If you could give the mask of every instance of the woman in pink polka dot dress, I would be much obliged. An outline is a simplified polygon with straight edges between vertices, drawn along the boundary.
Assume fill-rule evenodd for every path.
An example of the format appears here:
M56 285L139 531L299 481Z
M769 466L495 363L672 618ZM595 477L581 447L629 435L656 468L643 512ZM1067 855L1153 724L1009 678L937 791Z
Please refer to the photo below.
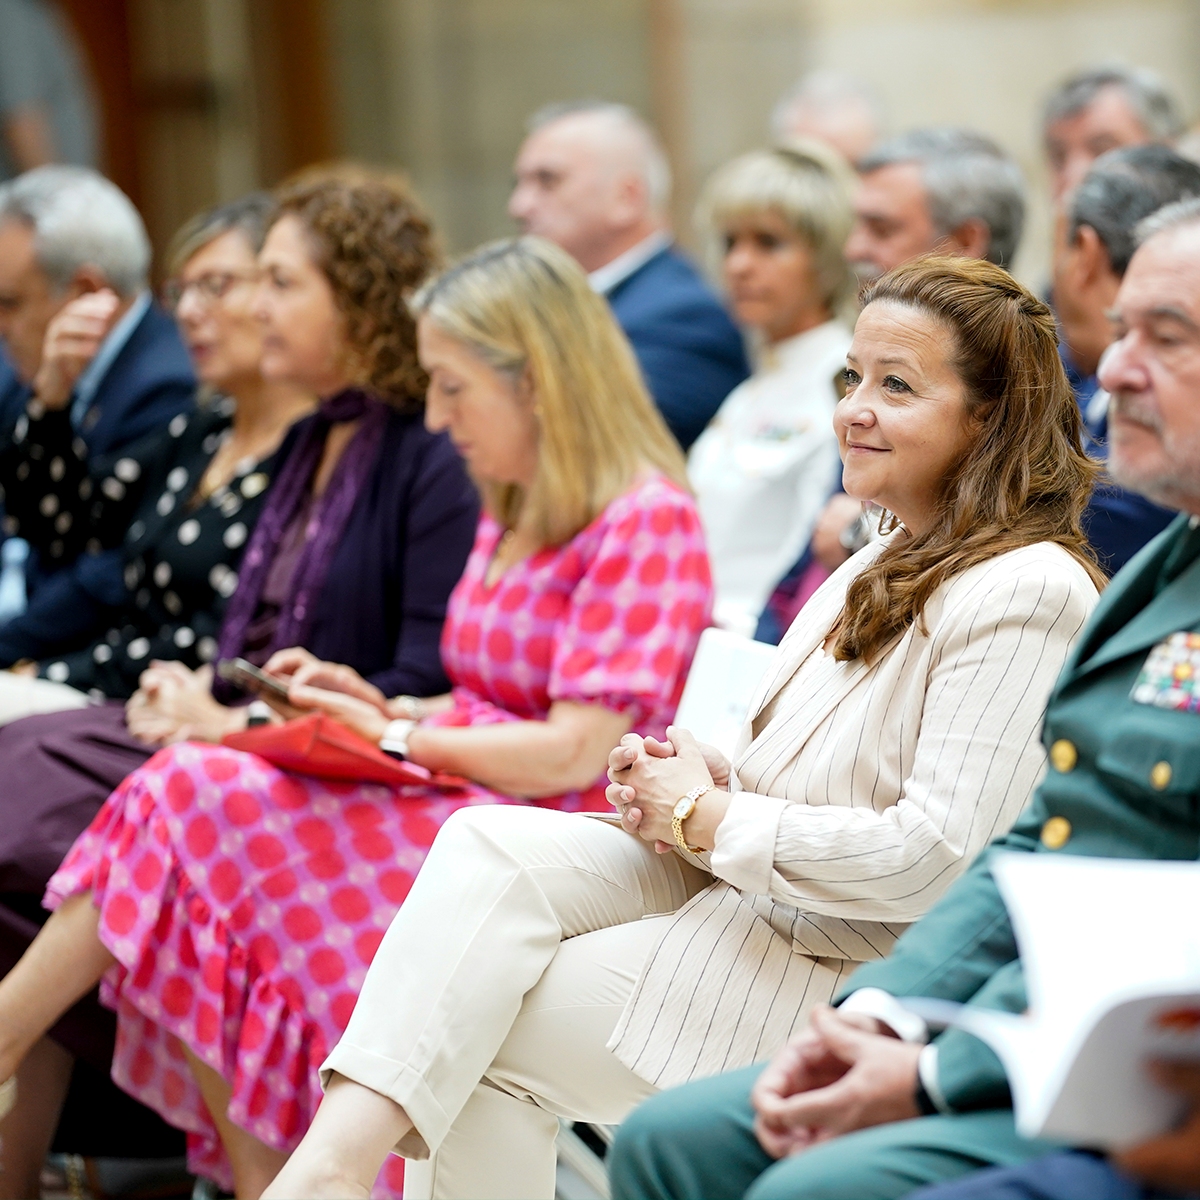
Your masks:
M710 567L681 457L640 383L630 350L573 259L534 238L482 250L419 297L421 358L431 377L426 422L449 430L484 494L487 510L445 623L441 651L453 688L419 724L394 719L412 708L410 697L389 702L347 668L318 662L302 651L282 651L267 668L290 678L293 705L322 708L386 747L400 735L414 764L466 777L462 787L338 784L286 773L257 756L220 746L183 744L161 751L114 792L50 882L46 904L59 909L16 969L0 985L0 1027L19 1047L0 1046L0 1079L77 990L102 975L102 999L119 1014L113 1077L121 1086L188 1133L191 1167L246 1196L258 1195L303 1135L321 1098L317 1069L346 1026L368 967L443 821L464 804L530 803L567 811L606 810L603 774L608 752L627 730L664 736L711 605ZM403 1160L391 1158L376 1182L377 1195L398 1193Z

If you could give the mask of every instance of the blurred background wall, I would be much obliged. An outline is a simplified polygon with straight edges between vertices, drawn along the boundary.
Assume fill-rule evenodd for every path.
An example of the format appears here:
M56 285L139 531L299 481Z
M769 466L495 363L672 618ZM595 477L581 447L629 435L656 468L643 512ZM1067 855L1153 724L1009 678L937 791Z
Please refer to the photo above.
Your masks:
M650 117L661 130L677 176L676 221L682 240L691 241L691 209L699 184L720 161L765 141L773 101L805 70L829 65L868 80L883 97L893 131L928 123L964 123L991 134L1018 156L1037 202L1017 273L1039 284L1049 252L1049 221L1037 117L1044 92L1072 68L1117 60L1154 68L1175 89L1191 119L1200 114L1200 0L464 0L61 0L88 52L103 108L107 169L141 206L159 246L193 210L319 160L349 155L406 169L437 217L452 252L512 230L504 210L512 163L526 114L544 103L581 96L624 100Z

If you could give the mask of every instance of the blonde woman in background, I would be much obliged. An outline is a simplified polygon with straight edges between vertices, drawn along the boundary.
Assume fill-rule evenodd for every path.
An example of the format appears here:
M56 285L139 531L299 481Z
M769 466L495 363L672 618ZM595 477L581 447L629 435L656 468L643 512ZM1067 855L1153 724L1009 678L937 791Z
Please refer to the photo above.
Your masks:
M302 649L279 650L266 669L289 680L293 708L324 711L417 766L463 778L402 787L327 782L281 770L254 754L188 743L166 748L116 789L48 885L47 905L58 909L0 988L0 1080L7 1078L67 1005L104 975L104 1000L119 1014L114 1079L189 1134L191 1166L245 1198L258 1196L301 1137L321 1098L316 1069L346 1026L373 955L441 824L459 807L505 805L569 812L606 808L604 770L611 745L628 731L664 736L711 605L710 573L681 452L647 394L628 343L575 260L547 241L524 237L486 247L423 289L414 302L420 363L429 376L425 425L450 434L482 494L485 509L463 577L451 596L441 646L452 692L432 699L388 698L348 666L319 661ZM399 1194L401 1161L392 1158L374 1194Z
M834 151L815 141L799 140L789 146L747 154L722 167L709 182L700 205L702 219L717 242L728 300L736 318L757 344L755 373L731 393L689 454L689 475L696 492L714 571L717 624L750 637L772 588L799 556L836 481L839 459L831 418L839 395L834 381L843 368L852 334L839 315L850 299L852 282L842 251L852 223L850 170Z

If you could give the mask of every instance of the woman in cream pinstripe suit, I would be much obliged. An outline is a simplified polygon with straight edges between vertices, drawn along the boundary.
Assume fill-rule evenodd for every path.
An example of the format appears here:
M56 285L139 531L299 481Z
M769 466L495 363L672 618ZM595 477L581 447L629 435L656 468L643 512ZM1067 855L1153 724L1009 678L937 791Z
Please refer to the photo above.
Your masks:
M557 1117L614 1122L656 1088L750 1063L772 1053L857 963L884 955L905 925L923 914L991 836L1008 828L1028 798L1044 764L1038 736L1043 705L1070 646L1094 603L1099 575L1078 528L1095 470L1080 449L1079 415L1058 360L1051 312L996 266L957 259L931 259L898 269L868 291L848 359L846 396L835 415L848 493L880 504L896 517L894 532L848 561L812 598L783 642L754 703L734 766L678 729L668 745L627 735L610 759L611 796L622 826L530 809L469 809L446 823L407 901L382 943L345 1036L324 1065L328 1093L306 1138L266 1195L361 1196L390 1148L408 1157L406 1197L552 1196Z

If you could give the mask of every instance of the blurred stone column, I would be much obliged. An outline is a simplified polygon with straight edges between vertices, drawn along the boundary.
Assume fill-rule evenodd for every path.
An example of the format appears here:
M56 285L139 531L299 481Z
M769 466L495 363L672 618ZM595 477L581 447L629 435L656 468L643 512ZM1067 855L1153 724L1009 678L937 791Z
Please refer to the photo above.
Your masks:
M137 134L142 209L155 246L160 252L177 227L198 209L241 194L259 183L252 69L246 0L132 0L129 9L134 94L138 109Z
M680 114L681 133L677 134L680 178L675 204L678 234L686 244L696 244L693 215L696 196L713 170L733 156L769 143L769 115L778 97L796 81L807 60L810 4L804 0L649 0L674 12L661 23L678 39L678 47L659 51L667 67L662 77L678 90L678 96L664 103L664 112Z

